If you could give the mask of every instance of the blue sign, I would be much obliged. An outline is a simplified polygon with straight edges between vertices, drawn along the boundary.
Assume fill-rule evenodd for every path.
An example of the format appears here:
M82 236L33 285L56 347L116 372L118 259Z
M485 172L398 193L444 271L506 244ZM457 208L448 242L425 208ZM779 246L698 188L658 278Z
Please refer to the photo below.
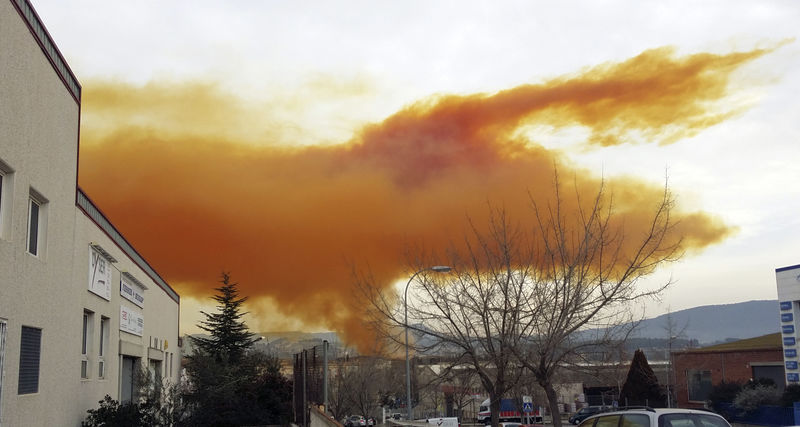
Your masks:
M796 343L796 341L794 337L785 337L783 340L783 344L786 346L794 346Z
M785 363L786 369L791 370L797 370L798 368L798 362L796 361L786 361Z
M800 374L796 373L787 373L786 376L788 382L800 382Z
M522 406L523 406L523 412L524 412L528 413L533 412L532 402L524 402Z
M783 310L790 310L792 307L792 302L790 301L786 301L784 302L780 302L780 309Z
M785 322L789 322L793 320L793 314L791 313L785 313L781 314L781 321Z
M790 358L798 357L797 356L797 351L794 349L784 349L785 357Z
M783 325L782 328L782 332L785 334L790 334L794 333L794 326L792 325Z

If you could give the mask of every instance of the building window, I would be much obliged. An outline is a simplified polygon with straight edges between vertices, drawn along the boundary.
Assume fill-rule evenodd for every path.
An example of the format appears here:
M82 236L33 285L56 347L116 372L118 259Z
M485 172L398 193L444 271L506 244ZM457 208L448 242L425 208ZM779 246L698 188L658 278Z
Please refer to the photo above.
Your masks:
M84 311L83 315L82 332L81 359L81 379L88 379L90 371L89 354L91 350L92 344L93 318L93 313L89 311Z
M46 232L46 206L47 200L31 188L28 206L28 220L27 249L29 253L36 256L40 256L43 252L44 248L44 243Z
M18 394L27 394L38 393L41 341L42 329L23 326L21 332L20 363L19 369Z
M705 402L712 388L711 371L705 370L687 370L688 388L688 397L689 401Z
M108 346L110 326L110 319L106 317L101 317L100 327L98 361L98 377L104 380L105 376L105 356L107 351L106 347Z

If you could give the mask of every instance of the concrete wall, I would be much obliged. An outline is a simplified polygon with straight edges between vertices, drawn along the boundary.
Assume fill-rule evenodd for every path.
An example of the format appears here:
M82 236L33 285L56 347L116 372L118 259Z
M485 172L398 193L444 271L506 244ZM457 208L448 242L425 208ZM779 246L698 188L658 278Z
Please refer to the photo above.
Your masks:
M81 313L69 309L79 306L81 295L72 289L69 280L73 275L73 237L75 229L75 179L77 172L77 157L79 106L65 86L13 5L9 1L0 0L0 145L0 160L13 169L13 188L6 188L3 209L9 209L9 222L0 242L0 319L5 319L7 327L0 406L0 422L5 426L64 425L64 416L73 417L72 401L79 392L77 381L64 381L65 376L79 375L75 354L81 351L76 337L81 331ZM42 340L39 383L39 393L22 395L17 394L21 326L42 328ZM38 256L30 255L26 249L29 192L32 188L46 198L46 234Z
M23 3L28 18L23 18L16 6L16 0L0 0L0 161L3 175L0 214L0 319L6 331L2 348L2 383L0 387L0 426L77 426L85 418L87 409L94 408L106 393L119 399L121 347L134 352L145 362L150 358L163 360L174 382L179 378L178 331L179 306L177 295L164 289L125 253L76 203L76 193L80 102L80 89L27 3ZM135 306L120 296L119 282L121 271L127 271L146 287L144 307L139 309L144 318L144 329L141 337L120 331L120 305ZM20 338L23 326L41 329L38 393L19 394ZM97 243L119 261L114 265L108 301L88 291L90 242ZM43 235L38 254L32 256L27 249L28 205L31 192L43 198L40 231ZM83 316L85 311L93 313L88 378L81 378ZM104 378L98 377L100 317L108 317L110 325Z

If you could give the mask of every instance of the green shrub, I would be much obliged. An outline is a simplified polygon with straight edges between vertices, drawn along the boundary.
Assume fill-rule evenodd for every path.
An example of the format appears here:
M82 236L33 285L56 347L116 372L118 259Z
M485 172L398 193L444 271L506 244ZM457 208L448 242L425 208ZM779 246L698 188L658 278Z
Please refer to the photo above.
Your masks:
M737 395L733 402L734 406L741 411L745 413L753 412L761 406L766 405L779 405L781 400L781 394L774 385L770 386L760 385L749 385L744 387Z
M87 411L89 415L82 425L84 427L136 427L152 425L152 421L149 415L138 403L132 402L121 404L117 401L106 395L103 400L99 401L100 407L96 409L91 409Z

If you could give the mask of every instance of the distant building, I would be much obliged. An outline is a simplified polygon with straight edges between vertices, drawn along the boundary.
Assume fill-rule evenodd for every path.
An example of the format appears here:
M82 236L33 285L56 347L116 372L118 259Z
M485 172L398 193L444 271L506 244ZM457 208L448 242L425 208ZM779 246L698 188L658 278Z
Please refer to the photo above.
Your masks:
M785 380L786 384L795 384L800 383L800 371L798 367L798 328L800 328L800 264L776 269L776 277L783 351L786 374Z
M777 333L696 349L672 352L673 368L675 379L675 393L678 406L685 408L696 408L704 406L712 387L722 382L736 382L743 383L751 379L762 378L772 379L782 390L784 374L781 334Z
M81 87L28 0L0 0L0 183L0 426L47 426L78 425L106 394L120 401L132 399L136 366L146 368L151 376L178 381L180 361L178 356L179 296L116 229L95 204L77 186Z

